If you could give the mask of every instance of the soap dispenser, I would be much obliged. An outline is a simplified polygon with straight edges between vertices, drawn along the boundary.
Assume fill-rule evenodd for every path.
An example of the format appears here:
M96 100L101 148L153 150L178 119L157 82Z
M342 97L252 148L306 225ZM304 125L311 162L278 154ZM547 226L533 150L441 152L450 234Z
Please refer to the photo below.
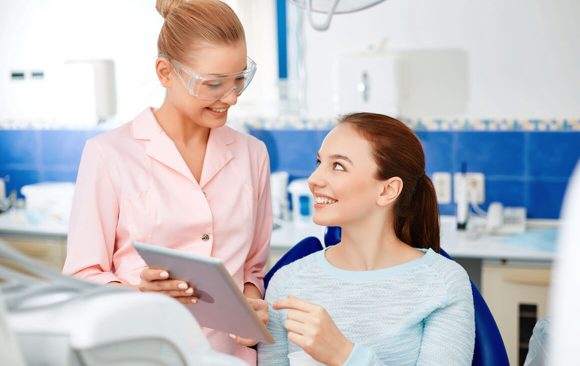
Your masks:
M4 178L0 176L0 213L1 213L8 210L10 206L8 200L6 196L6 183L8 180L8 176Z
M467 170L467 166L465 162L462 163L461 172L457 176L455 181L456 185L455 187L456 193L456 212L457 230L466 230L467 224L469 217L469 197L467 177L466 174Z

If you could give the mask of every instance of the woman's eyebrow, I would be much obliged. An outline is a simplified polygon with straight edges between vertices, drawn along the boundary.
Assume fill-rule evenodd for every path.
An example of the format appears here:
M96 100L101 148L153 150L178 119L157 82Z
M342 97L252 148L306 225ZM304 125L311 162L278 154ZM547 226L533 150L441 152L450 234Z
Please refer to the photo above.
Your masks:
M329 158L338 160L342 160L346 161L352 165L354 165L352 161L346 156L338 154L332 154L334 155L330 155Z
M214 73L206 74L207 76L218 77L216 78L224 77L233 76L233 75L241 73L247 70L248 66L247 65L240 71L239 71L231 73Z

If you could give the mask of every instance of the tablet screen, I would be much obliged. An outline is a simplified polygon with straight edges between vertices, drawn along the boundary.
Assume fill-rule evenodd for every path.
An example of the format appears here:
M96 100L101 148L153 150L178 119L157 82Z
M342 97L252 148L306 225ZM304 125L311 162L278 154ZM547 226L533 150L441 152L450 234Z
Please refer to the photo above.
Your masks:
M195 294L201 300L196 304L184 305L191 311L198 323L202 326L234 334L242 337L254 339L262 342L273 343L273 339L262 322L255 313L236 284L219 259L212 257L202 256L178 250L145 243L133 242L133 245L150 268L162 268L168 270L171 278L187 281L195 290Z

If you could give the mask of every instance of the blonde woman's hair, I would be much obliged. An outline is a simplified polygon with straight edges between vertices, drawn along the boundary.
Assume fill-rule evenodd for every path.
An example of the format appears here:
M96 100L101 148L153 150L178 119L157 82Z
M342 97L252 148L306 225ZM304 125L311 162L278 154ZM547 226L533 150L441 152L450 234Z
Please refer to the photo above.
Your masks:
M156 0L156 9L165 19L158 38L158 54L171 59L187 63L191 55L191 51L208 44L227 45L235 44L239 41L245 41L245 36L242 24L233 10L226 4L217 0Z

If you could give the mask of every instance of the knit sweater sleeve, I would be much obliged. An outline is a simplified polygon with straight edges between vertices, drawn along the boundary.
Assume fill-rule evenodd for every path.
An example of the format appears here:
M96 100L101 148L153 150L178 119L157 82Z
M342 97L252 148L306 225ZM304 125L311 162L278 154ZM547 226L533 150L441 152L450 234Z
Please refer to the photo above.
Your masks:
M388 366L380 361L380 360L374 351L369 347L364 346L356 343L348 359L344 364L344 366Z
M286 366L289 365L288 354L288 338L287 331L284 326L284 317L281 311L273 311L272 304L278 300L286 296L287 281L290 276L283 276L287 269L286 267L279 270L272 278L266 291L265 299L269 306L269 320L267 328L270 333L275 340L275 344L258 343L258 365Z
M456 366L471 365L473 355L475 335L474 307L471 286L467 273L457 263L453 263L449 270L440 273L447 289L447 301L440 307L432 312L424 321L424 331L417 365L435 365Z

